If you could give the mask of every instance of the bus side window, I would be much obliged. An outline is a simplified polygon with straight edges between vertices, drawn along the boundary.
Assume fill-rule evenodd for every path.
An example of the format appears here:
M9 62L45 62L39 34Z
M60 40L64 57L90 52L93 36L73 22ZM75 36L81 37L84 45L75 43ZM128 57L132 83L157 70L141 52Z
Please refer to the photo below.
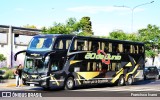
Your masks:
M112 43L109 43L109 52L112 52Z
M118 50L117 45L117 44L114 43L112 46L112 52L118 52L117 48Z
M135 51L138 55L139 51L139 48L137 44L135 47Z
M124 48L123 49L123 44L118 44L118 49L120 53L122 53Z
M116 63L112 63L112 69L110 70L115 71L116 71Z
M66 40L66 49L68 49L70 45L71 41L72 40Z
M96 65L97 67L96 62L93 62L93 67L92 65L93 69L92 67L93 71L96 71Z
M109 45L106 41L106 43L102 43L102 45L103 49L101 50L104 50L105 53L108 53L109 51Z
M101 50L105 51L104 50L105 44L103 41L101 44Z
M58 40L58 41L55 46L55 49L63 49L64 45L63 40Z
M139 46L139 52L142 53L144 52L144 47L143 46Z
M62 70L63 66L61 61L53 60L52 59L51 70L52 71Z
M135 53L135 46L133 45L131 45L131 49L132 53Z
M84 43L82 42L77 42L77 49L78 51L82 51L84 46Z
M83 50L88 50L89 49L88 45L88 41L86 40L85 39L84 44Z
M79 51L88 50L88 41L87 40L83 40L77 39L79 40L75 40L74 44L74 48L75 52L77 49Z
M111 69L109 70L114 71L118 71L119 70L121 66L120 67L120 63L113 62L112 64L111 62Z
M98 48L99 50L99 46L98 42L92 42L92 46L91 50L94 52L97 52Z
M131 45L130 46L130 53L134 53L133 47L135 46Z
M124 45L124 53L130 53L130 45Z

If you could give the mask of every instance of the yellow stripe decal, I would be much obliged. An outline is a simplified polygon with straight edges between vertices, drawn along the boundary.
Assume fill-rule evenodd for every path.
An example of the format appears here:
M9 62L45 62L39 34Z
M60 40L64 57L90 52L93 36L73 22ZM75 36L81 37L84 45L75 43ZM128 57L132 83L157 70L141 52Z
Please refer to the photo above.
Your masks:
M91 79L99 75L100 72L77 72L78 74L87 80Z
M130 61L126 66L127 67L131 67L132 65Z
M126 74L125 80L127 80L127 79L129 75L129 74L133 74L137 69L139 66L139 64L137 64L133 70L133 71L130 72Z
M58 86L60 85L58 81L54 78L54 79Z
M138 71L136 75L135 74L134 78L138 76L140 72Z
M123 68L122 68L117 72L115 73L117 74L123 70Z
M77 80L79 84L80 85L81 85L80 78L80 77L81 76L77 75L78 76L78 80Z
M124 70L123 68L111 81L112 83L116 82L116 81L120 76L121 75L123 74Z
M136 62L134 58L133 60L136 65Z
M71 65L75 63L83 61L81 60L71 60L70 62L70 66Z
M51 80L55 80L56 84L59 86L60 85L58 81L51 75L49 76L51 76Z

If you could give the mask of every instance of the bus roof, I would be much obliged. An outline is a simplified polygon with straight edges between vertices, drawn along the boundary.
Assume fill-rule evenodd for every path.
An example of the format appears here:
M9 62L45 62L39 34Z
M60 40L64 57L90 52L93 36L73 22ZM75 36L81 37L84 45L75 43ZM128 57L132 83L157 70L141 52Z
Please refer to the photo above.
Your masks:
M96 37L90 36L92 37L86 36L80 36L68 34L39 34L41 35L37 35L33 37L77 37L85 39L93 39L102 41L105 40L106 42L106 40L114 42L126 43L137 44L144 45L144 43L142 42L137 42L126 40L120 40L112 39L104 38Z

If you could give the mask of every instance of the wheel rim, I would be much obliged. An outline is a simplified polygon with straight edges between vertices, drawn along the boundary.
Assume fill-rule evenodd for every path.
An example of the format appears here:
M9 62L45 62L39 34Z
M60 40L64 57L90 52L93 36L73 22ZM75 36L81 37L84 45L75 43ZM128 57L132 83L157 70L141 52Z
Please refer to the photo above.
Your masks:
M73 81L71 79L67 81L67 84L68 88L72 88L73 86Z
M128 79L128 84L132 84L132 78L130 76Z
M120 80L120 85L123 85L124 81L124 79L122 77Z

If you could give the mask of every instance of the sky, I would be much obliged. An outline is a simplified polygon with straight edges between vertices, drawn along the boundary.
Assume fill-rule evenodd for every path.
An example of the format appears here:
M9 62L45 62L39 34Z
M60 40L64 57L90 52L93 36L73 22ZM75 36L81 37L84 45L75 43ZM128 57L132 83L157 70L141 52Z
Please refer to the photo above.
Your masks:
M0 0L0 25L25 26L24 25L30 24L28 25L34 25L40 28L44 26L48 27L53 25L54 21L55 22L65 23L68 18L73 17L77 19L78 22L82 17L87 16L91 18L92 25L92 29L95 35L102 36L106 36L112 31L120 29L128 33L133 32L137 32L137 30L142 28L146 28L148 24L150 24L160 26L160 15L159 11L160 7L160 0L156 0L152 3L137 7L133 10L133 28L132 25L131 15L132 10L131 9L138 5L149 3L154 0ZM126 6L129 8L121 7L115 7L118 6Z

